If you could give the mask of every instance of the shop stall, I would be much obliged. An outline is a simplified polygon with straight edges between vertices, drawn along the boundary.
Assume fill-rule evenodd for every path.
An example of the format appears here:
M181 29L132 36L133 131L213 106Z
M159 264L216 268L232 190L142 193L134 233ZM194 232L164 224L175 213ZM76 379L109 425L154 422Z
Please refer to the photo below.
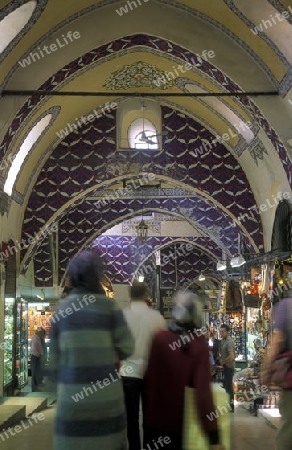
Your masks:
M13 393L14 385L15 363L15 298L5 297L4 302L4 340L5 344L4 351L4 394L9 395L7 394Z
M56 299L51 301L31 302L28 303L28 315L27 313L28 321L28 366L30 370L30 355L31 339L38 327L43 328L46 332L45 337L45 341L47 348L47 365L50 357L50 341L51 323L51 319L53 315L57 301Z
M22 298L18 298L16 304L16 347L15 368L15 372L17 380L17 388L21 389L27 384L28 380L28 306L26 301Z

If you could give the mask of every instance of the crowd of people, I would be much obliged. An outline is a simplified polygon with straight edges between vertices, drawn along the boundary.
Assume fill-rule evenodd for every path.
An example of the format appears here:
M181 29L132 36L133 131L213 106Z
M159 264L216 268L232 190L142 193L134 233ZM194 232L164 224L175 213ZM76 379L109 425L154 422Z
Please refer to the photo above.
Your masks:
M55 311L58 320L52 321L51 336L50 379L56 383L57 393L57 409L54 442L55 450L99 449L124 450L156 449L165 446L170 450L182 450L184 446L184 407L186 387L194 388L196 393L194 400L198 414L198 421L211 449L225 450L217 419L207 420L215 409L211 383L211 365L215 366L205 335L190 331L202 329L203 324L200 298L190 290L178 291L175 296L171 322L167 324L159 312L150 307L148 302L149 292L146 283L134 282L130 289L130 307L122 311L115 300L106 297L101 282L103 274L103 265L96 253L85 251L76 256L70 263L67 271L70 284L66 297L59 301ZM234 412L233 378L235 367L235 352L228 325L222 324L221 329L221 365L224 375L224 387L229 396L230 412ZM290 332L284 317L277 320L278 344L272 344L272 351L266 359L262 382L268 382L272 361L284 347ZM35 389L41 382L41 357L44 352L39 329L32 343L32 367L34 373L32 385ZM279 433L280 450L287 450L292 440L287 424L291 391L283 394L283 403L281 409L284 419L283 434ZM257 354L250 366L255 367L259 363ZM82 303L83 307L78 310L73 306ZM260 342L254 342L256 349L260 350ZM292 350L292 343L289 339L288 348ZM140 418L140 405L142 405L142 413Z

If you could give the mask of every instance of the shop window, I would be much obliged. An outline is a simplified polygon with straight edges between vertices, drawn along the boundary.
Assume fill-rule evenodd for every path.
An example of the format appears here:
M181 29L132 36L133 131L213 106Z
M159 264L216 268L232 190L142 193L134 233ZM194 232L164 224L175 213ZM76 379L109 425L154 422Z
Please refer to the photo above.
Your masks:
M23 4L15 9L11 12L6 15L0 22L0 54L4 51L9 44L13 41L25 26L29 20L32 16L37 6L37 0L32 0Z
M53 116L52 114L48 114L45 116L36 123L27 135L24 140L10 167L4 187L4 192L11 196L14 184L24 162L26 158L29 154L32 149L37 142L45 132L49 125Z

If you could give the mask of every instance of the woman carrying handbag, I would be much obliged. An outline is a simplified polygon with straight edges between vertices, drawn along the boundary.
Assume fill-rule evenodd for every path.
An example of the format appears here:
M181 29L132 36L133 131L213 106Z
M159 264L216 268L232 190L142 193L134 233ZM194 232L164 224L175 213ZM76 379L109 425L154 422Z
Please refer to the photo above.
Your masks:
M203 325L199 298L192 291L179 291L174 298L175 303L172 314L173 321L169 326L169 330L157 332L153 340L145 376L146 408L146 423L143 449L157 448L155 444L163 439L167 446L167 450L179 450L186 449L184 435L184 421L186 390L188 386L194 391L194 395L191 399L191 404L196 406L196 410L198 414L198 424L207 440L209 449L225 450L224 446L220 445L221 439L216 418L209 420L208 416L212 418L215 410L211 387L211 374L208 347L204 335L199 329Z

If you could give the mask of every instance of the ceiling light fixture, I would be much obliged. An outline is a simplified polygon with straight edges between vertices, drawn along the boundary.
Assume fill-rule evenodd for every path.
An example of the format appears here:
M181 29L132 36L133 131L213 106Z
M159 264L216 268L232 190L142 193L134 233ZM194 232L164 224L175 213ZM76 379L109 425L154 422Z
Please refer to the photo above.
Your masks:
M226 270L227 266L227 265L226 261L218 261L216 268L217 268L217 271L221 271Z
M230 263L231 267L238 267L242 266L246 262L244 257L242 255L238 255L240 256L235 257L230 260Z
M146 238L148 234L148 226L145 222L143 217L144 207L143 192L143 188L141 185L142 193L142 219L138 226L136 228L138 236L138 237L142 243Z

